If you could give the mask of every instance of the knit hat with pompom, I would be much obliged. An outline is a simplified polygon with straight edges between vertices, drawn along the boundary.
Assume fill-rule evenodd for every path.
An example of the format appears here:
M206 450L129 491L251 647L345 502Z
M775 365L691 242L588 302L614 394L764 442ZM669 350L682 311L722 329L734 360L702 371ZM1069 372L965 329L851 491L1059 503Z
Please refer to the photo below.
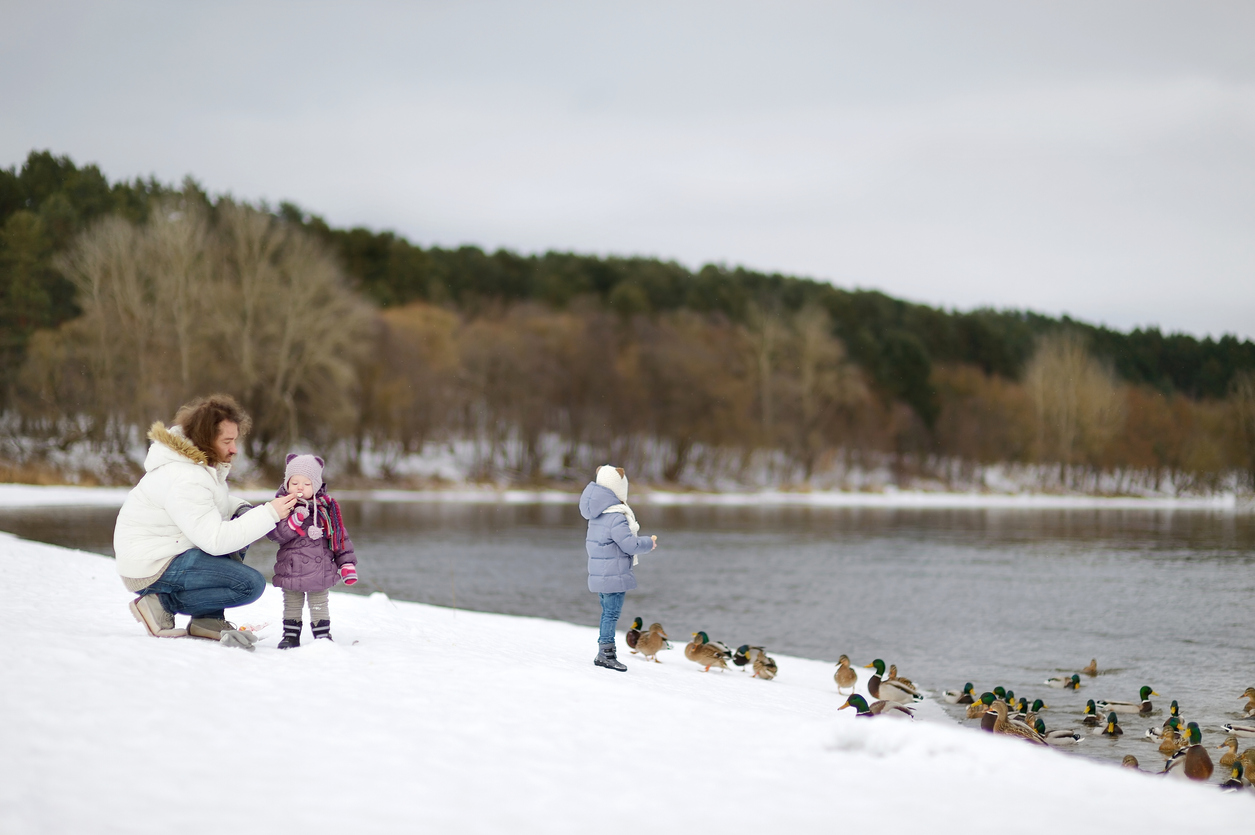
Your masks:
M313 489L315 494L323 487L322 477L324 462L322 458L312 455L289 454L286 458L286 464L284 476L283 487L287 489L290 478L295 475L301 475L309 478L313 485Z

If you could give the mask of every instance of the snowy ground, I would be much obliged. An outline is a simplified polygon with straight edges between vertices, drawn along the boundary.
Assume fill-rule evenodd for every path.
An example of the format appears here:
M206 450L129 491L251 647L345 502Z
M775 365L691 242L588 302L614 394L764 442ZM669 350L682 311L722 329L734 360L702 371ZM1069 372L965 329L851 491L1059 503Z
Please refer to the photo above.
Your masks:
M133 621L110 559L0 535L0 570L9 581L0 589L0 713L0 833L35 833L242 833L503 832L524 833L823 832L889 825L898 831L1024 833L1249 830L1255 799L1096 763L949 724L935 704L925 703L917 723L856 719L835 692L832 663L779 656L780 677L767 683L740 672L705 673L682 657L683 635L657 665L627 655L627 674L592 667L596 632L589 627L333 593L331 606L336 640L281 653L275 647L281 603L277 589L232 616L244 623L270 622L255 654L192 639L153 640Z
M1182 509L1255 511L1255 504L1229 493L1206 497L1106 497L1074 495L960 493L888 490L874 493L834 491L791 492L771 491L708 493L680 493L660 491L636 491L632 504L673 505L679 504L739 506L783 505L824 507L925 508L1079 509L1084 508L1126 509ZM485 487L421 491L380 490L360 491L334 491L337 498L394 502L573 503L577 495L555 490L493 490ZM130 488L0 484L0 507L95 506L121 506ZM274 490L232 490L233 494L258 502L273 498Z

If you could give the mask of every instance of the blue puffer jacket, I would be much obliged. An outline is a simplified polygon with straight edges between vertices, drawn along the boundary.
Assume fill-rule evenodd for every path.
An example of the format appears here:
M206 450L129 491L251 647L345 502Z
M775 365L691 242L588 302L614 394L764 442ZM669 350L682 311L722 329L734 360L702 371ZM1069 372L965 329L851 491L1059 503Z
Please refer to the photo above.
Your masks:
M637 587L632 568L632 555L649 552L653 547L653 540L647 536L634 536L623 513L604 513L606 508L622 503L611 490L594 482L589 482L580 499L580 511L582 516L589 521L586 542L588 557L588 587L591 592L600 593L627 592Z

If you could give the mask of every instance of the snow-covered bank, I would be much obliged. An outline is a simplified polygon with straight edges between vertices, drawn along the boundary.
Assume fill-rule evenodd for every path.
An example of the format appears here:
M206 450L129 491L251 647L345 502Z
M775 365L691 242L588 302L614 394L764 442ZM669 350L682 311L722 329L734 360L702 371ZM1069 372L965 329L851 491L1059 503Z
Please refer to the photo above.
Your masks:
M662 653L659 666L629 655L624 675L592 667L595 629L548 621L453 610L354 595L332 594L335 642L277 651L280 596L272 587L258 603L231 613L239 622L271 622L254 654L199 641L149 639L126 611L127 597L108 559L0 535L0 569L9 580L0 591L0 703L6 726L0 740L0 833L26 833L521 832L825 832L889 825L907 831L1099 832L1247 827L1255 797L1221 795L1214 787L1172 782L952 726L931 703L920 711L926 721L856 720L835 692L832 663L777 656L781 675L768 683L738 672L704 674L677 650Z
M1231 493L1207 497L1156 498L1031 494L952 493L917 491L850 492L834 491L793 492L776 491L711 493L638 490L632 503L661 505L779 506L872 508L1109 509L1199 510L1255 512L1255 502L1240 499ZM336 490L337 498L385 502L561 504L576 503L578 494L555 490L499 490L488 488L453 488L444 490ZM97 506L121 506L128 490L124 488L0 484L0 507ZM273 490L232 491L255 502L273 499Z

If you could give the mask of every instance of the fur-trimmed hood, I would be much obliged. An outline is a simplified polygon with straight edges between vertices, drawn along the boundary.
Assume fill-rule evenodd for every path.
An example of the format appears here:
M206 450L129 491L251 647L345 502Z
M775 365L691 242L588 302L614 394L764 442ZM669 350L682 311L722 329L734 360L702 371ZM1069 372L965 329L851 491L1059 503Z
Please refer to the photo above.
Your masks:
M154 442L150 447L144 463L145 472L152 472L161 467L172 464L194 464L213 472L220 480L224 480L230 468L229 464L210 465L208 456L185 436L181 427L177 425L167 428L161 421L153 422L147 437Z

